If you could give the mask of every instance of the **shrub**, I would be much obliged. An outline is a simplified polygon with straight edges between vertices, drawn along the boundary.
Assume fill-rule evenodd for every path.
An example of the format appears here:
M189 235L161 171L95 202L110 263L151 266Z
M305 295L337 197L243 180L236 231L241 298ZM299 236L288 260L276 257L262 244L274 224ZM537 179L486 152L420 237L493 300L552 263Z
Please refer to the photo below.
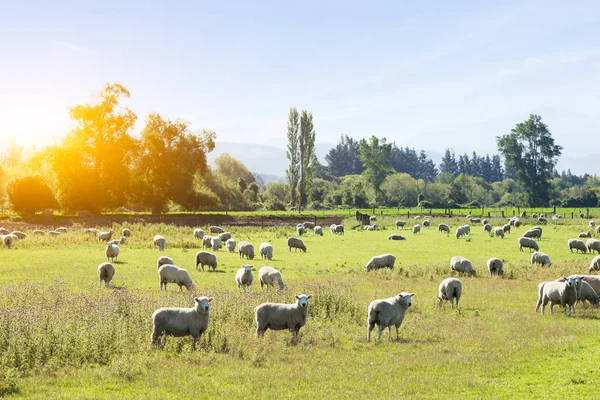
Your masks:
M13 207L14 211L21 213L33 213L47 209L53 209L58 207L58 203L54 195L49 187L40 176L24 176L26 177L14 179L6 185L9 199Z

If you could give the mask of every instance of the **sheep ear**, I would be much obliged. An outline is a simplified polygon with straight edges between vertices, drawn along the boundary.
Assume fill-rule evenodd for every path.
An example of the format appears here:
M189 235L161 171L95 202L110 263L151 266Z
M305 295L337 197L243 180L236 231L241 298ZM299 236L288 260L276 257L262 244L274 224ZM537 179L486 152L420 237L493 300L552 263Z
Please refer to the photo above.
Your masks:
M298 295L295 296L296 299L300 299Z
M208 300L208 302L211 302L215 299L213 297L209 297Z
M413 297L415 296L415 293L409 293L410 296Z
M197 302L199 301L199 298L198 297L194 297L194 301Z
M308 295L307 298L308 299L312 298L312 294L310 295Z

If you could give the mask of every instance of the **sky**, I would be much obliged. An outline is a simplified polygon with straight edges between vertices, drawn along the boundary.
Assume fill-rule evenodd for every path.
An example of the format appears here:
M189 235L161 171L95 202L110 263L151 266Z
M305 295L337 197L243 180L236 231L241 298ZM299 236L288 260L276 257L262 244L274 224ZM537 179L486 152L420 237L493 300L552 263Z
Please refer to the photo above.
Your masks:
M600 96L600 1L432 1L428 2L282 1L176 1L0 1L0 147L12 137L25 146L55 144L70 130L69 107L94 101L106 82L122 83L132 94L127 104L139 117L135 132L141 131L147 114L155 111L169 118L189 120L193 129L213 129L220 140L285 146L288 108L307 109L313 113L317 142L335 144L343 133L358 139L375 135L403 145L442 153L448 147L460 152L496 153L496 139L533 113L541 115L566 157L582 157L600 152L586 143L597 143Z

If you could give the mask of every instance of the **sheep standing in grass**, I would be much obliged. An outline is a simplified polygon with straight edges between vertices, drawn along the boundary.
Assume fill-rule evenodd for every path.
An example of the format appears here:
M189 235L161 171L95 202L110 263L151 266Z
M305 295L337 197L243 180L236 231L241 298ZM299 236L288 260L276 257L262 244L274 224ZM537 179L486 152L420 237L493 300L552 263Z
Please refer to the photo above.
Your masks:
M303 241L299 238L291 237L289 237L287 241L289 251L291 252L291 249L294 248L296 252L296 249L300 249L302 252L306 252L307 250L306 246Z
M173 265L175 264L173 260L169 257L165 256L162 256L157 259L157 269L160 269L161 266L164 265L168 264Z
M395 325L396 331L396 340L399 340L399 329L405 317L407 309L412 305L412 297L416 294L405 292L401 292L396 296L384 299L375 300L370 303L368 307L367 336L367 341L370 342L371 333L375 326L378 325L378 341L381 340L381 336L384 329L388 328L388 340L391 340L391 327Z
M388 237L388 240L407 240L405 239L407 238L402 235L397 234L393 234Z
M590 266L588 269L588 272L596 271L600 270L600 255L598 256L597 256L591 261Z
M211 242L211 247L213 251L218 251L222 246L222 241L220 237L216 236L217 237L212 237Z
M571 253L573 249L575 249L578 254L580 250L584 255L587 251L587 249L583 241L576 239L569 239L568 242L568 246Z
M545 307L550 301L550 310L552 314L554 304L560 304L564 310L564 314L567 315L567 305L569 309L569 316L571 316L574 305L577 300L577 292L575 284L575 279L567 277L566 282L546 282L541 288L541 298L539 298L536 307L536 313L541 304L541 312L544 316Z
M190 292L194 285L189 274L186 269L179 268L174 265L170 264L166 264L161 266L158 270L160 285L160 289L166 291L167 287L167 283L174 283L178 285L181 292L184 285Z
M88 228L84 230L84 233L91 233L95 235L97 235L101 232L97 229L93 228Z
M308 301L313 295L300 294L296 296L296 302L293 304L269 303L264 303L254 308L255 316L257 327L256 333L260 338L268 329L277 330L283 330L287 329L291 332L293 336L297 336L301 327L303 327L306 323L308 307Z
M460 237L464 237L466 235L466 231L464 227L462 226L456 228L455 236L458 240Z
M261 255L261 259L263 259L272 260L273 254L273 248L271 244L266 242L264 242L260 244L259 250Z
M110 231L106 232L103 231L98 233L98 241L107 241L111 240L112 236L114 233L115 232L111 229Z
M116 261L118 257L120 250L118 246L114 244L108 244L105 249L105 254L108 260L112 261Z
M406 221L404 220L397 220L395 223L397 229L400 228L404 229L404 228L406 225Z
M127 238L132 236L132 233L130 229L126 228L125 227L122 231L122 235L123 237L127 237Z
M474 269L471 261L463 257L459 256L453 256L450 261L450 265L452 270L460 273L464 273L470 275L475 275L476 273Z
M444 232L448 234L450 233L450 227L446 224L440 223L438 226L438 232Z
M498 227L494 229L494 231L495 237L499 237L503 239L504 237L504 231L502 227Z
M164 251L166 243L166 239L162 236L160 235L156 235L153 239L153 246L154 248L158 247L159 249L159 251Z
M364 269L367 272L371 270L376 270L384 267L389 268L393 271L396 258L393 254L384 254L377 256L373 256L365 266Z
M199 264L204 272L204 265L209 266L209 273L212 267L213 272L217 268L218 264L217 263L217 259L216 255L205 251L200 251L196 253L195 261L195 267L197 271Z
M537 227L533 227L535 228L530 228L530 229L523 233L523 237L525 237L537 239L541 240L542 235L542 231L541 228Z
M531 218L536 219L539 217L537 213L532 213Z
M10 234L14 236L21 240L26 238L27 236L26 234L20 231L14 231Z
M334 229L334 233L344 235L344 226L340 224L339 225L335 225Z
M5 247L11 249L13 244L13 236L11 235L1 235L0 237Z
M235 281L238 287L238 289L242 287L246 290L252 284L254 277L252 271L253 266L246 264L240 268L237 272L235 277Z
M193 233L194 237L194 238L199 239L203 239L204 235L205 237L205 232L201 229L194 229Z
M99 265L98 270L99 284L101 288L103 280L105 283L105 287L109 288L109 285L113 278L115 273L115 269L113 265L108 262L106 262Z
M492 278L495 273L498 276L503 276L503 262L501 259L497 258L489 258L487 262L488 271L490 272L490 275Z
M485 233L491 233L492 229L492 226L489 224L485 224L483 227Z
M0 235L6 235L10 233L10 231L4 228L0 227Z
M535 250L532 254L531 259L531 264L539 264L543 267L546 266L550 267L552 264L548 255L542 252L536 251Z
M67 233L68 231L69 230L65 227L58 227L60 228L56 228L55 231L62 233Z
M600 241L591 238L586 241L586 246L590 254L593 254L593 251L596 251L599 255L600 253Z
M330 226L330 230L333 235L335 235L336 232L335 231L336 224L331 224Z
M527 248L532 249L535 251L539 251L539 246L535 240L531 238L524 237L520 237L518 240L519 245L519 249L522 253L523 249L523 248Z
M544 224L548 222L547 218L542 216L541 215L538 219L538 220L540 223L544 223Z
M209 232L212 234L218 234L226 232L224 230L224 229L218 226L210 226L209 228Z
M588 226L593 229L594 228L596 224L595 221L591 220L588 222Z
M213 301L213 297L207 297L203 296L194 298L194 307L188 308L161 308L155 311L152 316L153 322L153 331L151 337L151 343L163 348L166 341L166 335L163 341L161 341L162 334L178 337L191 335L193 338L192 350L195 350L197 342L199 343L201 335L207 331L209 320L209 303Z
M591 238L592 236L590 231L586 231L588 232L583 232L579 233L578 237L581 238Z
M372 223L376 221L376 216L370 216L369 219L370 223Z
M46 232L42 230L34 230L33 233L34 235L38 235L42 236L46 235Z
M323 230L321 226L316 226L312 229L314 229L314 234L316 235L323 236Z
M212 242L211 242L213 237L207 235L203 237L202 242L202 247L205 248L209 249L212 248Z
M304 228L308 230L309 229L314 229L315 227L315 223L311 222L307 222L309 221L303 223Z
M424 219L426 220L423 220L423 225L425 228L429 228L431 223L432 222L428 219Z
M217 236L222 240L220 241L225 242L232 237L232 234L229 232L222 232L224 233L221 233Z
M456 278L451 278L446 279L441 282L438 288L438 294L437 298L439 306L441 307L444 301L450 301L451 307L453 310L455 306L454 301L456 301L456 307L458 307L459 302L462 292L462 284L460 280Z
M579 292L578 302L581 301L585 306L585 301L587 301L591 304L597 307L599 304L600 298L596 292L595 292L590 284L582 280L581 285Z
M414 225L412 229L412 233L415 234L420 233L421 227L419 224L415 224L417 225Z
M48 234L52 236L57 236L61 235L61 233L53 230L51 231L49 231Z
M231 238L226 241L225 245L229 252L235 252L236 242L236 240Z
M510 233L511 229L511 225L510 224L506 224L502 227L505 233Z
M253 260L254 256L254 248L252 244L246 241L243 241L239 243L238 247L239 257L242 258L245 256L248 259Z
M596 229L596 234L599 235L600 235L600 226L597 226Z
M484 225L488 224L489 221L487 219L483 219L481 222L483 226Z
M284 281L283 283L281 272L269 266L265 266L260 269L258 274L259 276L259 280L262 290L264 286L273 286L277 283L279 290L283 290L285 287Z
M306 231L307 230L303 227L305 226L297 226L296 228L297 234L298 236L302 236Z

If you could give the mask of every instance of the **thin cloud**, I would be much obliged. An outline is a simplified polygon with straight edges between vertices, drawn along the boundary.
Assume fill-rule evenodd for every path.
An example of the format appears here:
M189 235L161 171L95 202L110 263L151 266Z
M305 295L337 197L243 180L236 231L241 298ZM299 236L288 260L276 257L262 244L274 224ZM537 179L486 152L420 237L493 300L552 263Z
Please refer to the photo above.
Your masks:
M95 53L94 52L86 48L81 46L75 45L71 43L55 39L52 39L51 42L53 48L59 48L68 49L75 52L87 55L92 55Z

